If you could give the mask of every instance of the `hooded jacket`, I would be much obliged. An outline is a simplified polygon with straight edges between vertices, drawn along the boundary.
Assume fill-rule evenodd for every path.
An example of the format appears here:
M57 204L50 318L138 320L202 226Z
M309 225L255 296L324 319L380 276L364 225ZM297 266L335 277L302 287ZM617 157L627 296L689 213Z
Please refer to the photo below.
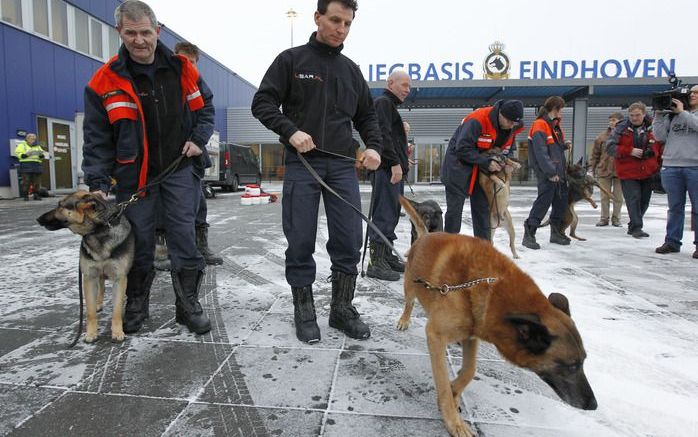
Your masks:
M660 143L656 142L652 130L652 120L646 116L640 126L634 127L628 119L622 121L618 123L607 143L607 150L615 155L615 166L618 177L622 180L643 180L649 178L658 171L661 154ZM634 148L642 149L645 154L640 159L630 154Z

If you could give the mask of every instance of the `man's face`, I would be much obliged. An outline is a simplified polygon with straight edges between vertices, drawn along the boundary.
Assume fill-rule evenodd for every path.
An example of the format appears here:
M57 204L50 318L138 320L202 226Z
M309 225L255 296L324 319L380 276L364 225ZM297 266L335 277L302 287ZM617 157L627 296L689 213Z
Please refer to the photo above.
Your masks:
M689 103L692 109L698 107L698 90L692 90L689 95Z
M498 114L498 119L500 128L504 130L508 130L513 128L515 124L515 122L508 119L501 114Z
M405 75L400 75L393 79L389 79L387 87L402 103L410 93L411 85L411 80L409 76Z
M321 14L317 11L315 12L314 19L317 26L318 26L316 38L318 42L325 44L331 47L339 47L347 37L352 23L354 14L352 9L344 6L341 2L331 2L328 6L325 14Z
M609 118L608 123L608 125L610 129L614 129L616 125L620 120L616 118Z
M26 143L30 145L32 145L34 144L36 140L36 136L33 134L28 134L25 139Z
M642 124L645 114L642 110L638 109L634 109L628 113L629 118L632 125L636 126L640 126Z
M160 26L154 27L148 17L143 16L140 20L136 21L131 20L123 16L121 25L118 29L121 38L132 60L138 63L145 64L149 64L154 61L155 51L160 32Z

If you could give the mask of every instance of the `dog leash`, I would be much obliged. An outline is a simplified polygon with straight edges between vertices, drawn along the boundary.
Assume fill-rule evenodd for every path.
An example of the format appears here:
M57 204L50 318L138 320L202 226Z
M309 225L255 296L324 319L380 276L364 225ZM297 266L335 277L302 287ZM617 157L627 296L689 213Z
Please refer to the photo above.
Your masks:
M80 264L78 266L78 284L80 305L79 324L77 329L76 334L73 340L68 347L69 349L75 346L79 340L82 331L84 316L84 305L83 301L84 297L82 279L82 272Z
M472 280L461 284L455 285L442 284L441 286L436 286L425 280L418 277L412 282L422 284L425 288L439 291L441 295L446 295L450 292L457 291L463 289L471 288L479 284L484 283L491 284L497 281L497 278L489 277Z
M375 194L375 190L373 189L373 185L375 181L375 171L370 174L372 187L370 200L369 205L369 210L368 219L371 220L372 218L374 204ZM368 232L366 232L364 240L362 256L361 261L361 276L362 278L366 276L366 273L364 269L365 258L368 240Z
M350 202L343 198L323 180L298 150L296 155L308 171L319 184L328 191L343 202L352 208L367 224L397 256L404 264L405 260L383 233L375 226L371 220L362 213L362 211ZM348 160L357 161L356 159L318 149L314 149L320 151L329 155L340 156Z

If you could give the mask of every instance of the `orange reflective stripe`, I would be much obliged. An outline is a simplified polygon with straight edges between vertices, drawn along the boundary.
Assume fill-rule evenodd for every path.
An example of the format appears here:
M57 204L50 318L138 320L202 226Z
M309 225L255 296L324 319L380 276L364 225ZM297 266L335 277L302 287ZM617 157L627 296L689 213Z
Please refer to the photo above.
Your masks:
M176 55L180 58L182 69L182 73L180 78L181 86L183 93L183 98L187 103L191 111L196 111L202 109L205 105L203 97L197 83L199 78L199 73L195 66L185 57L182 55Z

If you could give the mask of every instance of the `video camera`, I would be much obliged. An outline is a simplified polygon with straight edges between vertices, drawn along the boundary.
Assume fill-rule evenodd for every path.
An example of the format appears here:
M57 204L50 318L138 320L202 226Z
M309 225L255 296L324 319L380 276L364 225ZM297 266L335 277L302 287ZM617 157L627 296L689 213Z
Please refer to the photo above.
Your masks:
M683 103L685 108L689 108L690 87L681 85L682 81L679 79L672 73L668 80L671 85L670 90L653 93L652 98L652 102L651 104L654 110L667 111L671 111L675 106L672 101L672 98L678 99Z

